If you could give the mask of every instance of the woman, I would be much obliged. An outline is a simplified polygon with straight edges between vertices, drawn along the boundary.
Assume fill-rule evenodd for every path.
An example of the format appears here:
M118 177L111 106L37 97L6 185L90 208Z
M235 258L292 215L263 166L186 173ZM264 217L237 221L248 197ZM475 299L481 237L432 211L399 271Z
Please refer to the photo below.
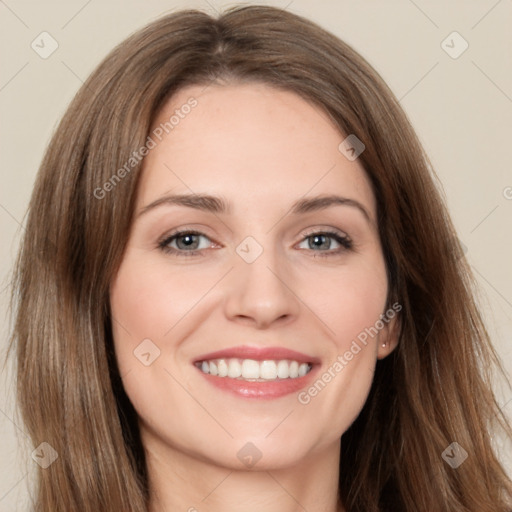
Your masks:
M154 22L119 45L85 83L70 106L50 144L36 182L16 274L17 315L13 343L17 350L19 402L28 432L48 462L39 472L35 511L125 511L216 510L273 511L510 511L512 486L491 446L491 428L511 432L492 394L488 370L498 362L472 295L473 280L427 159L398 102L376 72L350 47L306 19L272 7L251 6L232 9L216 19L197 11L181 11Z

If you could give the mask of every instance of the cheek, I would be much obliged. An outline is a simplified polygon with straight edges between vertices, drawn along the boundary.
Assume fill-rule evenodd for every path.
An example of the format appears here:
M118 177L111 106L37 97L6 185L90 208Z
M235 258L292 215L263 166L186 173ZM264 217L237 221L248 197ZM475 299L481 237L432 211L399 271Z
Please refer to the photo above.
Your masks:
M379 257L369 261L360 260L357 264L342 268L328 279L322 279L316 282L319 286L309 288L315 292L308 294L316 306L315 311L328 328L331 343L328 352L328 361L313 384L299 395L298 400L313 417L331 417L334 428L326 426L325 438L330 439L345 432L358 415L364 405L374 377L379 328L375 328L384 312L387 292L387 282L384 263Z
M158 345L163 347L163 340L169 341L169 333L191 310L200 298L211 285L208 276L197 268L188 269L179 267L172 269L167 265L149 261L135 251L126 255L110 290L110 300L113 319L113 327L115 344L120 356L127 351L131 352L142 340L148 338Z
M375 258L372 263L353 265L342 268L337 272L330 275L325 279L315 281L318 286L310 287L308 295L315 304L315 310L328 328L330 333L329 338L335 342L338 353L342 353L348 350L353 340L358 338L364 340L366 332L368 344L376 337L368 334L374 326L384 312L387 293L387 282L384 264L379 259Z
M147 425L156 426L161 419L163 407L171 409L179 407L182 402L190 406L190 399L173 378L176 369L173 363L176 348L169 333L178 322L186 317L197 301L205 292L207 276L203 280L197 271L180 269L169 270L168 266L149 261L147 256L134 249L128 251L110 288L110 300L112 315L112 325L115 354L124 389L142 421ZM166 430L176 433L177 438L187 438L186 426L182 421L183 416L170 414L165 416ZM177 381L186 382L180 374Z

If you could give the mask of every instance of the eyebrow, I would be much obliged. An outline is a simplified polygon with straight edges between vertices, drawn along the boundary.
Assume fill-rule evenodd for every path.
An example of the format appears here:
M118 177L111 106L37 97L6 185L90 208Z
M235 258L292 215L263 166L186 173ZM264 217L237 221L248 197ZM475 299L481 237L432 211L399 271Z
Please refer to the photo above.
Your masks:
M231 212L230 204L221 197L205 194L180 194L164 196L143 207L138 215L140 216L163 205L175 205L187 207L207 212L219 214L225 214ZM353 207L359 210L370 224L372 223L371 217L365 207L357 200L336 195L320 195L313 197L300 199L291 206L290 213L296 215L319 211L326 209L330 207L340 205Z

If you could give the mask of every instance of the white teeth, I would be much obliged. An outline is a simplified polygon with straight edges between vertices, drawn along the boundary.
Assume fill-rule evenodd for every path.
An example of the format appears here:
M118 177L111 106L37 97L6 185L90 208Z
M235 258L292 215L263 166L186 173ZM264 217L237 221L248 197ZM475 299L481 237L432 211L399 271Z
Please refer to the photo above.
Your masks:
M298 373L299 377L301 377L307 374L308 370L308 366L307 363L302 363L299 367Z
M212 375L217 375L218 373L218 369L216 364L212 361L210 361L209 366L209 373Z
M203 361L197 364L203 372L214 376L252 380L267 381L279 379L296 378L306 375L312 368L311 364L305 363L300 364L296 361L284 360L270 360L258 361L250 359L240 359L233 358L229 359L219 359L208 361Z
M260 368L260 378L267 380L273 380L277 378L277 366L275 362L271 360L261 361Z
M280 361L277 365L277 377L278 377L282 379L290 377L289 376L289 364L285 361Z
M251 378L256 379L260 378L260 366L258 362L254 360L247 359L242 361L242 377L247 379Z
M242 374L242 369L241 365L239 361L235 359L231 359L228 364L228 374L227 376L231 378L237 378L241 376Z
M226 377L228 374L228 367L226 361L221 359L222 360L219 360L217 364L218 372L218 376L221 377Z

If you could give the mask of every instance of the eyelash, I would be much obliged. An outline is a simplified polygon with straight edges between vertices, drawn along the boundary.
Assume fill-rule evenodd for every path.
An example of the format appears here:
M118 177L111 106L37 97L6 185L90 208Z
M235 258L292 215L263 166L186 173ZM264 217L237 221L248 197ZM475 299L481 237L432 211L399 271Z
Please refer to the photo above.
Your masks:
M192 256L201 255L202 249L191 251L185 251L172 248L168 246L172 241L185 235L192 235L208 237L206 234L193 230L178 230L158 242L158 248L167 254L171 254L188 257ZM325 230L323 231L317 231L303 235L303 240L310 238L316 235L325 235L333 239L341 245L342 247L333 251L313 251L314 253L318 252L320 257L330 257L338 255L343 252L348 251L353 249L353 243L349 237L341 235L337 232L333 231Z

